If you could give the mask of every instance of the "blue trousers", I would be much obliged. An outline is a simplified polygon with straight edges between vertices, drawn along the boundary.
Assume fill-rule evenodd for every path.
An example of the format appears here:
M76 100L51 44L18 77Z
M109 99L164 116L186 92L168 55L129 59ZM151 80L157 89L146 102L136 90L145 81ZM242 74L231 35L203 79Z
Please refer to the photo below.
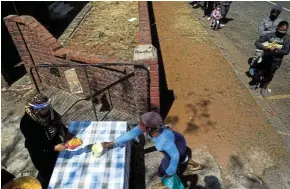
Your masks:
M186 142L183 136L180 134L174 131L173 131L175 138L175 144L179 152L180 156L179 163L183 163L186 159L187 158L186 149ZM171 159L169 155L164 151L161 152L164 154L164 158L162 160L158 170L158 176L161 177L165 176L166 174L165 170L167 169L170 163L170 159Z

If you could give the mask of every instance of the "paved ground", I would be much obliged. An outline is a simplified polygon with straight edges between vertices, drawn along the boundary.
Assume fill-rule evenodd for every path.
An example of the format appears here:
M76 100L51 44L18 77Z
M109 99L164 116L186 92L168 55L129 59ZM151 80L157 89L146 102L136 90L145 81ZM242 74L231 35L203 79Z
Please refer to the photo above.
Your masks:
M212 165L206 171L207 176L216 176L220 188L278 188L289 188L289 165L287 161L290 153L285 148L281 138L271 126L265 116L247 88L235 73L229 61L215 44L215 34L205 29L191 13L198 10L193 10L183 2L153 2L156 25L158 32L167 82L169 90L173 90L175 99L167 117L167 121L175 129L184 134L190 147L195 151L207 152L215 158L207 163L207 156L203 156L201 163L218 165L222 178L212 172ZM234 44L245 50L249 49L251 45L246 42L251 33L247 33L246 37L235 36L236 32L225 33L243 42ZM196 181L199 186L206 187L201 178ZM247 23L241 19L242 28L247 27ZM255 7L248 7L249 11L253 11ZM276 180L278 174L281 179ZM198 160L199 155L194 157ZM203 174L197 173L198 177Z

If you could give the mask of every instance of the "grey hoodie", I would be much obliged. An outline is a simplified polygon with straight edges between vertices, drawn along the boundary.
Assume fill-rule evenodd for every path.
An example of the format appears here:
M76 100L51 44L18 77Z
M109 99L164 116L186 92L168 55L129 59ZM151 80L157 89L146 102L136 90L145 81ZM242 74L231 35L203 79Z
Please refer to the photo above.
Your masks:
M265 35L270 33L275 32L278 25L282 20L282 19L278 17L277 19L273 20L270 19L270 17L266 17L268 18L263 19L260 25L259 29L258 33L259 32L260 37L265 36ZM282 10L282 6L278 4L272 7L271 11L274 10L278 10L280 13Z

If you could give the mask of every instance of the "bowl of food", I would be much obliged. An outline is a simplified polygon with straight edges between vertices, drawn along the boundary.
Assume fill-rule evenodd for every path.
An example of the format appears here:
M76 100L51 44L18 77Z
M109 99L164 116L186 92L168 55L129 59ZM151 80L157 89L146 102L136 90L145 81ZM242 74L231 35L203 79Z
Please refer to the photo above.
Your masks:
M73 150L77 148L78 147L83 144L82 140L76 137L73 138L66 143L66 147L68 147L68 149Z
M103 154L103 148L101 143L97 143L92 146L92 150L93 156L97 157L97 158L102 156Z
M30 176L25 176L17 178L9 182L2 187L2 189L42 189L40 182L35 178Z

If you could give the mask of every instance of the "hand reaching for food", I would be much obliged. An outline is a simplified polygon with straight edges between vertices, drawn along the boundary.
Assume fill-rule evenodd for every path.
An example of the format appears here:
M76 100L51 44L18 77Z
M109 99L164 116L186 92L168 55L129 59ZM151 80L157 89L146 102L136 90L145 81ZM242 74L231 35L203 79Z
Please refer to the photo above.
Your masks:
M54 148L54 151L56 151L60 152L66 149L67 148L65 144L63 143L59 143L61 144L57 144Z

